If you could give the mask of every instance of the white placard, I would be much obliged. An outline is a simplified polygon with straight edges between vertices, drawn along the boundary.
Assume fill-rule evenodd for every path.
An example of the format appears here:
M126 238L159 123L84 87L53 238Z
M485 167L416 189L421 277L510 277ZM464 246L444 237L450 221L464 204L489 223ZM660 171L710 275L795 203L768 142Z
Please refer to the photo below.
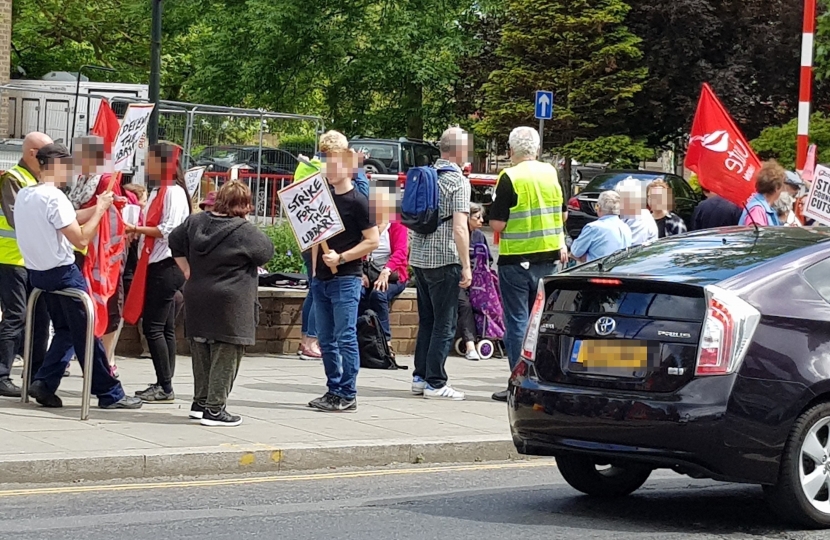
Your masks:
M128 224L134 225L138 224L140 217L141 209L139 205L126 204L122 210L122 217L124 222Z
M811 188L805 204L804 213L805 216L825 225L830 225L830 168L820 165L816 165L814 173Z
M331 238L344 230L343 224L333 200L326 180L318 173L304 180L294 183L278 192L279 198L291 225L301 250L304 251Z
M130 104L127 109L112 150L112 158L115 171L123 171L129 169L132 164L132 159L135 154L140 142L145 135L149 118L154 108L154 104Z
M192 196L197 193L206 168L203 166L190 168L185 174L185 180L188 192Z

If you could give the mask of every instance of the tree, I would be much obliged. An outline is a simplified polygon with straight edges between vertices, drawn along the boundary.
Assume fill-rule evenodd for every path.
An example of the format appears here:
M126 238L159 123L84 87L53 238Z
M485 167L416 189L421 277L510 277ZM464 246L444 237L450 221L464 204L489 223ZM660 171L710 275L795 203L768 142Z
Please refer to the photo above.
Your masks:
M797 123L797 119L793 119L785 125L767 128L761 132L760 136L750 143L753 148L762 159L775 159L785 167L789 169L795 169ZM817 145L819 152L817 159L820 163L830 163L830 117L822 113L814 113L811 118L810 136L811 142Z
M610 169L636 169L640 163L654 157L654 150L648 147L643 140L632 140L629 136L617 135L588 140L581 138L576 139L563 147L560 152L582 163L608 163Z
M624 132L626 116L646 76L646 68L641 66L640 39L631 33L624 23L629 7L622 0L507 0L500 44L496 52L502 67L492 73L485 88L487 98L483 132L490 135L503 134L516 125L532 123L534 114L533 93L539 89L549 89L555 92L554 120L547 124L548 132L556 137L555 143L562 145L578 137L593 137Z

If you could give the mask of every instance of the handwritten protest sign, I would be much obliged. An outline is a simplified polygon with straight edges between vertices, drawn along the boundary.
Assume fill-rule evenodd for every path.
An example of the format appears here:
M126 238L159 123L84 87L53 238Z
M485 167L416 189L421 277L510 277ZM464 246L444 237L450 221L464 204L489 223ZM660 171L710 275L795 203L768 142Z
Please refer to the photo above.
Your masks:
M206 168L203 166L190 168L185 174L185 180L188 192L191 196L195 194L199 191L200 184Z
M148 122L154 106L153 104L130 104L127 109L122 122L112 150L114 171L123 171L129 169L139 144L146 132Z
M279 191L278 195L302 251L306 250L317 244L321 244L344 230L344 226L337 210L326 182L319 173L293 184Z
M805 204L804 213L805 216L825 225L830 225L830 168L819 165L816 165L814 172L813 179L811 188Z

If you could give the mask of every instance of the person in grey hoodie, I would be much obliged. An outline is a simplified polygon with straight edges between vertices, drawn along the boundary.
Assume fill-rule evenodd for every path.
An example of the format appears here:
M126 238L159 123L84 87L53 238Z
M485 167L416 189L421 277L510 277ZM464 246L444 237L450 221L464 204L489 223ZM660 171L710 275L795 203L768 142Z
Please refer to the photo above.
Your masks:
M190 340L194 380L194 399L189 418L199 420L204 426L236 426L242 423L241 417L226 412L226 402L233 385L246 346L254 344L259 308L257 296L258 284L257 268L271 259L274 254L273 244L261 230L246 219L251 207L251 191L246 185L233 180L222 186L217 195L216 205L212 211L192 215L169 235L169 244L174 257L187 279L184 291L185 308L187 315L185 324L186 334Z

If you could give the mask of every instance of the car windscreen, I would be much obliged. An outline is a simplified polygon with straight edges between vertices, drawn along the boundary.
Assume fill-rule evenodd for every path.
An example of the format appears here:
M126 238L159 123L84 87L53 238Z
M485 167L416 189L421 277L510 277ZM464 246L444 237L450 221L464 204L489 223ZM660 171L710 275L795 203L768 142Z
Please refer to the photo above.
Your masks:
M625 173L610 173L606 174L601 174L593 178L587 185L583 191L600 192L614 190L620 182L630 179L636 179L646 185L656 180L664 177L659 175L649 174Z

